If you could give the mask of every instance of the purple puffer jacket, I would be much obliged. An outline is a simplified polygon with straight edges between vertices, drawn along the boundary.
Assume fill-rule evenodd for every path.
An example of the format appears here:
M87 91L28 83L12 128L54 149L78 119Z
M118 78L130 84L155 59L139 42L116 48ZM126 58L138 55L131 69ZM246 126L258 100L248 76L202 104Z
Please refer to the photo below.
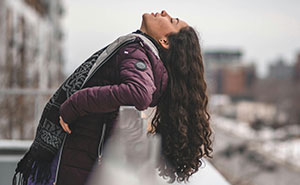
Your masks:
M147 45L140 43L143 41L137 38L137 42L122 48L112 60L107 63L112 64L113 62L115 67L108 73L114 73L118 70L118 74L114 74L120 79L114 80L120 83L110 85L100 86L96 86L80 90L75 93L61 106L60 111L61 115L66 123L71 123L79 117L92 113L102 113L115 111L122 105L134 105L139 110L143 110L150 106L155 107L158 101L158 100L167 84L167 72L162 62L154 54ZM140 63L146 65L145 69L141 67L139 68ZM107 69L101 69L102 72Z
M143 110L147 108L156 106L166 88L168 80L167 72L162 62L144 42L140 38L136 38L135 42L127 45L122 48L105 64L101 67L87 83L84 89L77 91L62 104L60 109L60 113L64 121L69 124L72 133L66 137L62 152L61 159L58 169L58 173L56 185L81 185L85 184L98 156L98 146L101 135L103 123L106 123L105 140L106 141L115 122L120 106L125 105L135 106L139 110ZM53 165L57 166L57 157ZM51 175L55 174L56 169Z

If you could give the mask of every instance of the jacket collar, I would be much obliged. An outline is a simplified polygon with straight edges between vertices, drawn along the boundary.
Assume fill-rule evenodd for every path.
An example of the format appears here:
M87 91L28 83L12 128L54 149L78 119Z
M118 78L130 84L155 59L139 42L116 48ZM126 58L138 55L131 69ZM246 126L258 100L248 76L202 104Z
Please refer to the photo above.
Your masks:
M149 39L152 43L157 49L159 52L161 48L160 44L154 39L154 38L147 34L139 30L138 30L134 32L133 33L142 35Z

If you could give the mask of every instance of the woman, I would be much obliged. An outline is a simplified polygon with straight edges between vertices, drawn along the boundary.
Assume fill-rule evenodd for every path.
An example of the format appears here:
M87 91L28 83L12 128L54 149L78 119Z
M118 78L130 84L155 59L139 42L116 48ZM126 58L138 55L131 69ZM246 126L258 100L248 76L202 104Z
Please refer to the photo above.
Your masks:
M178 181L186 181L202 164L200 159L205 156L209 157L212 150L210 137L211 133L207 108L206 84L204 80L204 69L198 37L194 30L185 22L177 18L171 17L165 10L160 13L144 14L141 28L135 33L135 39L129 43L121 44L109 56L106 63L100 68L94 68L104 49L97 52L86 61L71 75L50 100L46 106L41 119L33 145L18 165L16 173L20 172L22 184L43 184L74 185L85 184L92 168L98 157L98 149L101 136L105 135L104 142L108 138L118 115L119 107L123 105L133 105L139 110L157 106L156 112L152 124L151 133L161 134L162 143L162 157L165 162L159 166L160 174L165 177L169 177L171 182ZM65 138L61 132L62 128L68 134ZM105 53L116 41L106 48ZM16 174L13 182L16 183Z

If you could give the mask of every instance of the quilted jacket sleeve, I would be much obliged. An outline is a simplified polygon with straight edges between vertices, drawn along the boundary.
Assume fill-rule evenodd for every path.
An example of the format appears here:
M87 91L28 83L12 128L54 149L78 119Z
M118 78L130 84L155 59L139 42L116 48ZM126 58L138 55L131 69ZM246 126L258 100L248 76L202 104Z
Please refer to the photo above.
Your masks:
M134 106L139 110L143 110L147 108L152 101L152 95L156 89L153 78L153 74L150 62L145 53L139 50L138 51L138 57L126 57L121 61L119 66L121 83L115 85L97 86L83 89L76 92L63 103L60 108L60 113L63 119L67 123L71 123L77 119L78 117L86 115L90 113L111 112L116 110L122 105L130 105ZM137 63L142 65L140 69Z

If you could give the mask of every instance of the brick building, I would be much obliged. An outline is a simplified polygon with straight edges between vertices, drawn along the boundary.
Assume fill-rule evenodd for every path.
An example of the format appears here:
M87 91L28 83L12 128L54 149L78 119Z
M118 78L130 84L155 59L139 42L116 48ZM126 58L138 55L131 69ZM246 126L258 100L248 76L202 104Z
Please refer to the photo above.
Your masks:
M247 65L242 63L242 59L243 53L239 50L235 50L223 49L221 50L210 50L204 52L205 69L206 77L208 84L209 90L211 94L226 94L232 97L242 98L243 97L250 97L250 90L256 79L256 71L254 65Z

